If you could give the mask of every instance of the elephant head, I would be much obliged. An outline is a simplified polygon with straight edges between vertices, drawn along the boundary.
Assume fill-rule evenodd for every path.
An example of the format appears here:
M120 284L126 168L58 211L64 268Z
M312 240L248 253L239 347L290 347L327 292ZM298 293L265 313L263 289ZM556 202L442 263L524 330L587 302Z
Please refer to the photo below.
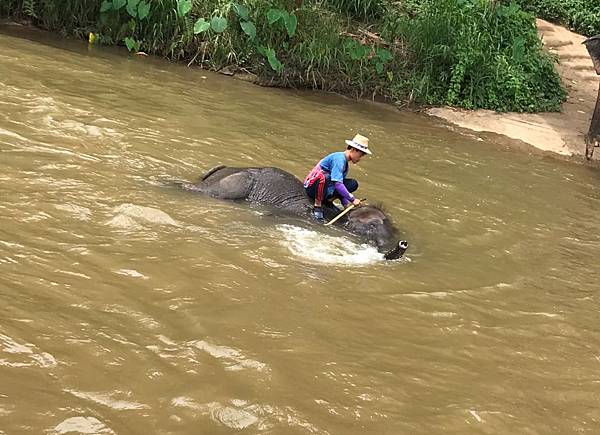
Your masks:
M396 229L381 207L370 205L364 205L356 208L350 211L344 224L347 230L363 238L368 242L377 246L378 250L384 253L384 257L389 260L398 259L403 255L408 246L407 242L398 239L397 233Z

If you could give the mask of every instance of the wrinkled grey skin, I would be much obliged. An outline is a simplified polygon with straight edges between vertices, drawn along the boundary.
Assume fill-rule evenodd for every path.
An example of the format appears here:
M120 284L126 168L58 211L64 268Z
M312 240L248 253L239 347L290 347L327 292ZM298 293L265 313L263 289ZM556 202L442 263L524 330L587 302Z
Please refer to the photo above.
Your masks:
M272 167L256 168L234 168L223 166L218 166L205 173L196 184L186 183L180 185L186 190L198 192L220 199L233 200L243 200L268 206L287 214L312 219L312 202L306 194L302 182L291 174L281 169ZM400 258L408 246L405 241L398 241L397 232L390 220L380 208L369 205L362 205L349 212L335 224L358 236L363 240L376 246L380 252L385 253L385 258L391 260ZM325 207L324 212L328 220L335 217L338 212L334 207Z

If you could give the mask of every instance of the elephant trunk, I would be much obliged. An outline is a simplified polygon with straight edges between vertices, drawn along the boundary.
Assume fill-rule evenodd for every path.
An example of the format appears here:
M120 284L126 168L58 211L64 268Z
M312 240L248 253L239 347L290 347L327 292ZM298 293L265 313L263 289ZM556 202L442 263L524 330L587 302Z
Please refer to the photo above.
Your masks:
M408 247L408 245L407 241L402 240L397 243L397 245L386 253L384 254L384 258L387 260L395 260L401 258L404 253Z

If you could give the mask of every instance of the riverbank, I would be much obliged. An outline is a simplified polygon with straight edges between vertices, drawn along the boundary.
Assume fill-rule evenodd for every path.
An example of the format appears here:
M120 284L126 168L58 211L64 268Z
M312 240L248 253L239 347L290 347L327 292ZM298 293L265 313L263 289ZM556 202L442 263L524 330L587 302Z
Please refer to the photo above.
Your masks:
M535 17L513 3L455 0L392 2L377 0L360 4L338 0L289 2L285 1L245 0L237 2L170 0L155 2L132 0L87 0L75 3L52 0L43 3L15 0L0 7L0 16L20 21L25 20L40 28L89 40L92 45L125 46L132 53L142 52L206 69L230 73L249 72L262 84L287 88L332 92L360 99L381 99L401 107L445 106L523 112L558 111L566 95L551 59L542 49L535 27Z
M568 95L561 112L529 114L525 113L499 113L487 110L468 111L447 107L428 108L427 114L441 118L454 125L474 131L496 133L524 142L540 150L578 159L584 156L586 147L584 137L588 130L596 101L600 77L596 75L591 58L582 42L586 38L557 25L538 19L536 21L539 34L547 51L557 56L558 62L556 66ZM600 162L600 153L595 152L593 159Z
M593 111L597 93L599 77L595 74L591 60L585 48L581 43L585 37L571 32L560 26L538 19L537 28L546 50L557 57L560 62L555 66L569 95L560 112L538 113L500 113L489 110L466 110L448 107L437 107L426 110L429 115L436 116L456 126L474 131L499 134L533 147L539 150L557 155L581 159L585 154L584 136L587 131ZM263 77L252 73L246 69L233 66L221 68L219 72L264 85L282 85L278 83L271 83ZM594 159L600 162L600 153L595 153Z

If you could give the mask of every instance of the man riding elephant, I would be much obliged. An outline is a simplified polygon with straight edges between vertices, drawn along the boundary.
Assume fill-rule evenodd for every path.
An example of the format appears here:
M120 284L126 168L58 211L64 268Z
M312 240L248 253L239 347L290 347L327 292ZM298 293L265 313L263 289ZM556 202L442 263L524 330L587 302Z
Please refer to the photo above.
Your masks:
M211 169L195 183L177 183L183 189L226 200L245 201L271 207L275 213L307 219L312 215L312 201L306 194L302 182L292 174L279 168L271 167L257 167L245 168L227 167L222 165ZM407 242L398 238L398 231L384 210L375 205L362 205L351 210L336 222L337 226L375 246L383 253L385 259L393 260L401 257L407 248ZM336 216L336 208L323 203L324 212L330 216Z
M304 181L304 187L307 194L314 201L313 216L318 222L324 223L324 215L322 205L324 201L331 202L336 198L340 199L344 207L352 204L356 206L360 204L360 200L351 193L357 190L359 184L356 180L346 177L349 169L349 161L356 165L365 154L372 154L368 146L369 138L358 134L351 140L346 140L347 148L345 151L335 152L328 155L319 161L306 177Z

